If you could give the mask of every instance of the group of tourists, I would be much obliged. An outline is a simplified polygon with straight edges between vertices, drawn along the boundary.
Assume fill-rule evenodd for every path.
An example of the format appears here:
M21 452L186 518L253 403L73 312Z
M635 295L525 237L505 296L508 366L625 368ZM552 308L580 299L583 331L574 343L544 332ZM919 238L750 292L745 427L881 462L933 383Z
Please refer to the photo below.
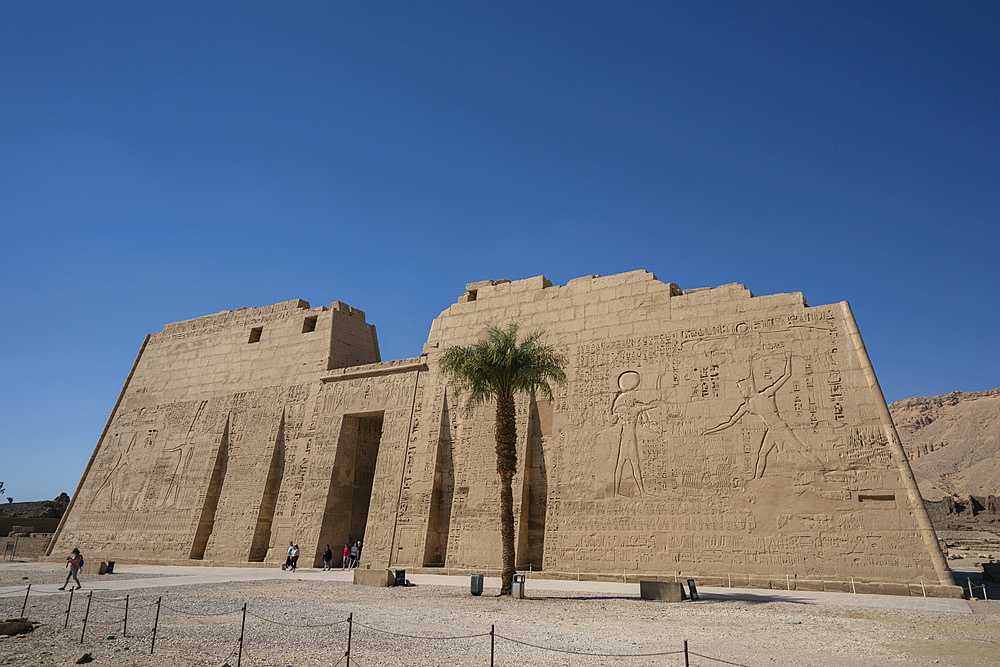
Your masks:
M362 547L362 543L359 539L354 545L345 544L342 568L356 568L360 561Z
M343 569L354 568L358 567L360 560L362 549L362 542L359 540L353 544L345 543L341 565ZM299 557L299 546L293 542L289 542L289 546L286 555L286 561L282 566L282 570L296 571L297 566L297 561ZM322 555L323 565L323 571L333 570L334 566L334 555L330 545L328 543L325 550Z
M282 566L282 570L296 571L297 563L300 553L299 546L290 541L286 554L286 561Z

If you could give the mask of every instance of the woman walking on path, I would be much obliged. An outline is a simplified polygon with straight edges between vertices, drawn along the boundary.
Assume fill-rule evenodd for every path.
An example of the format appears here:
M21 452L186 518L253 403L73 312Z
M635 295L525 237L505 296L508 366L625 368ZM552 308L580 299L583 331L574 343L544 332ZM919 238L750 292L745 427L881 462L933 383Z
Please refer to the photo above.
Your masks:
M65 590L72 577L76 582L76 589L81 589L82 586L78 577L78 574L83 565L84 560L78 548L74 548L70 556L66 558L69 569L64 585L57 590Z

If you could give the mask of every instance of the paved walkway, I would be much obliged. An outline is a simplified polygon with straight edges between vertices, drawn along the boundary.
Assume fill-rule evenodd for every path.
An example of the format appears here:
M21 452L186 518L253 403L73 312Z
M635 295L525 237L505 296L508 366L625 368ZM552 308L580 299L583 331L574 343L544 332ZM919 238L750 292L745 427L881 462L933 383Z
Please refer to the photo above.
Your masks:
M274 568L247 568L179 566L125 565L117 567L114 575L84 575L82 579L86 591L104 592L231 582L288 579L310 581L330 581L349 582L353 580L353 572L336 569L325 572L319 569L303 568L293 573ZM698 587L699 597L707 601L737 600L759 602L778 601L812 605L834 605L957 613L973 613L969 603L962 599L907 597L903 596L754 589ZM526 582L527 597L543 597L545 592L590 594L602 596L639 598L639 585L597 581L556 580L533 578ZM412 574L408 578L413 584L467 587L471 584L467 575ZM1 563L0 572L21 571L51 571L52 565L47 563ZM56 583L32 585L31 595L60 595L61 575ZM24 595L25 586L0 586L0 599ZM499 576L485 579L485 588L497 590L500 585ZM141 575L163 575L147 578L129 578L130 573Z

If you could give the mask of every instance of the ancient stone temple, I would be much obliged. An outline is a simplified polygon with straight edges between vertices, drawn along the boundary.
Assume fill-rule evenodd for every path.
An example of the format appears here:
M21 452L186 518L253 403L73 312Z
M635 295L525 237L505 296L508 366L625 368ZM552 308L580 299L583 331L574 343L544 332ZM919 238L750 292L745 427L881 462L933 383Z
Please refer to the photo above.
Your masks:
M447 347L477 341L487 324L519 322L525 331L539 330L568 357L567 381L550 401L525 397L518 405L520 474L515 481L517 566L555 576L697 576L704 583L926 594L952 594L954 587L847 302L809 308L801 293L755 296L741 284L685 291L642 270L608 277L586 276L556 287L543 277L474 283L434 321L420 356L381 362L375 329L363 312L342 303L314 308L301 301L230 311L168 325L145 339L55 539L56 552L79 546L96 557L135 561L223 564L281 563L290 540L301 544L303 565L315 564L328 543L338 554L345 543L363 539L363 566L466 569L500 566L492 407L467 413L436 364Z

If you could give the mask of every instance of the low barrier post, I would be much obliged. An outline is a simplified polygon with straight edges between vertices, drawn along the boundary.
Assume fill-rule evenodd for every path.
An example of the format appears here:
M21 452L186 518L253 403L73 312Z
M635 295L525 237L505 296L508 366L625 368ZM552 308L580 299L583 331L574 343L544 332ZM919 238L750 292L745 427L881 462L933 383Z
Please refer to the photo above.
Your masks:
M351 646L353 621L353 612L350 612L347 620L348 624L348 635L347 648L345 653L346 661L346 666L349 667L350 665L350 658Z
M126 637L127 631L127 625L129 605L129 596L127 593L125 600L125 605L123 625L122 636L123 638Z
M30 594L31 584L29 584L27 588L26 594L22 605L21 616L23 618L25 613L28 597Z
M241 631L239 639L239 647L238 652L237 667L241 667L241 662L244 638L245 630L245 624L247 608L247 603L245 602L243 606L242 612L242 616Z
M689 660L688 641L684 640L684 646L683 650L684 654L684 661L685 667L689 667Z
M150 655L152 655L154 650L159 617L162 598L162 596L160 596L157 601L156 606L157 606L152 635L150 651Z
M495 666L494 665L495 645L495 624L493 624L490 631L491 643L491 650L490 663L491 667Z
M70 614L73 598L74 593L71 587L70 592L69 601L67 609L65 613L64 629L68 628L68 622Z
M969 593L969 597L970 599L974 599L972 587L971 578L970 577L967 581Z
M89 616L89 611L92 603L93 591L91 591L88 596L88 601L82 628L81 635L80 643L82 644L84 641L84 637Z

